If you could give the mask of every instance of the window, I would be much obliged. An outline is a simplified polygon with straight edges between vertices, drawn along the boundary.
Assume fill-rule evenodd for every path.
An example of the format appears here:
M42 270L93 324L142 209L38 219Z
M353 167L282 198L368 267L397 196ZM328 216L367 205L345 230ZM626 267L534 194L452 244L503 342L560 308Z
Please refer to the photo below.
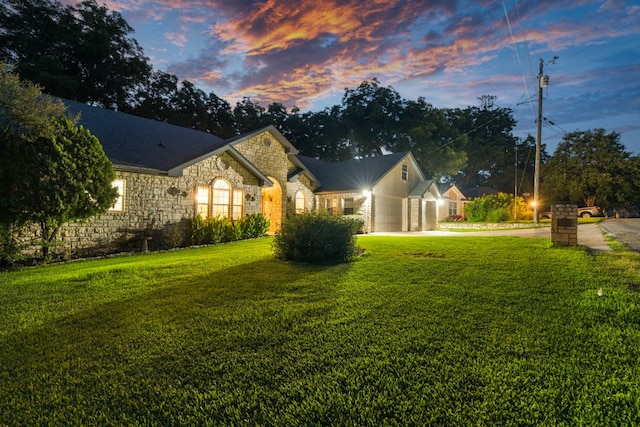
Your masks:
M214 217L218 216L225 217L229 217L230 201L230 185L226 181L222 180L216 180L213 185L213 193L212 216Z
M196 193L196 214L200 214L204 218L208 218L209 208L209 189L206 187L198 187Z
M240 190L233 190L233 195L232 214L231 216L233 220L238 220L242 218L243 214L243 207L244 191Z
M325 200L327 213L328 212L331 216L337 214L337 199L335 198L330 198L332 199L327 199Z
M295 213L304 213L306 209L306 202L304 193L301 191L297 191L295 197Z
M449 204L449 215L451 216L456 215L458 214L457 209L457 205L458 205L456 201L450 201Z
M346 198L344 199L343 200L343 215L353 215L354 213L354 199L352 198Z
M408 165L406 164L402 164L402 179L403 181L407 181L408 177Z
M118 193L118 196L114 204L109 210L112 211L123 211L124 206L123 202L124 196L124 181L122 180L114 180L112 183L112 187L117 189Z

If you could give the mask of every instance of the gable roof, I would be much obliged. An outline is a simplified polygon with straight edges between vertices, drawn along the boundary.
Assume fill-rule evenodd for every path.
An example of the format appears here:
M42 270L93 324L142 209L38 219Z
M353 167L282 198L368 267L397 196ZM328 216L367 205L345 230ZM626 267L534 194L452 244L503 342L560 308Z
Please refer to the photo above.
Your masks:
M359 159L354 159L338 162L328 162L300 155L296 156L306 168L318 179L321 185L315 192L352 191L361 191L364 189L370 189L392 169L397 164L410 153L408 152L403 152L386 155Z
M271 181L259 169L232 147L232 143L236 143L265 130L275 133L276 139L284 138L275 128L271 127L248 134L238 136L228 140L224 140L212 134L107 109L96 107L62 98L70 115L79 115L78 125L82 125L98 138L107 156L115 167L149 173L165 173L171 176L179 176L185 168L212 156L226 152L251 172L265 185L272 186Z
M436 181L432 180L427 180L419 183L412 191L409 195L409 198L423 198L427 200L433 201L437 200L441 198L441 194L438 189Z
M466 196L458 186L454 183L449 183L451 184L439 184L438 189L443 197L449 193L454 192L463 198L460 200L466 200Z
M211 134L166 123L63 99L63 103L67 106L68 112L74 115L80 115L78 124L86 128L99 139L106 154L114 165L162 171L167 171L190 160L204 155L222 147L226 144L224 140Z

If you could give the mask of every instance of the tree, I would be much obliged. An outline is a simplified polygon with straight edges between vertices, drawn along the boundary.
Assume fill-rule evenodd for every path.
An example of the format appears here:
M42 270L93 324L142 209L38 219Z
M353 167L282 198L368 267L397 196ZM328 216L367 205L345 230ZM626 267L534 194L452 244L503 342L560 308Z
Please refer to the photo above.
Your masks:
M467 163L467 157L465 152L459 149L466 142L466 137L450 126L445 117L443 110L437 109L420 97L415 101L404 101L404 107L398 129L398 135L393 145L389 147L393 152L406 151L411 151L425 172L429 175L438 178L449 175L455 175Z
M378 155L382 155L383 151L394 145L397 134L402 111L404 106L403 101L398 92L391 87L382 87L376 78L371 81L364 81L355 89L346 89L342 99L342 122L347 129L353 157L364 157Z
M85 0L74 6L64 6L53 0L4 0L0 6L0 59L17 65L17 71L22 77L39 84L50 94L83 102L91 102L107 108L118 109L126 106L138 86L144 83L151 69L141 47L130 35L134 31L119 13L110 11L104 6L99 6L95 0Z
M606 133L604 129L567 133L543 169L542 178L543 193L550 203L573 203L591 206L597 204L606 209L615 205L626 205L634 199L635 190L628 182L638 182L637 168L633 167L634 161L630 160L630 155L619 141L621 136L616 132Z
M303 155L328 161L340 161L352 158L347 134L341 120L341 106L335 105L318 112L309 112L302 114L293 113L287 122L286 135L290 140Z
M7 64L0 63L0 266L10 264L18 257L20 252L15 239L16 234L25 223L19 220L16 214L20 210L12 196L12 190L16 177L13 173L14 169L9 156L9 148L31 135L45 135L50 132L49 117L62 114L64 110L64 104L42 95L39 87L28 82L24 82L13 72L13 68Z
M75 127L75 121L61 115L65 105L41 94L39 87L22 81L5 67L0 76L0 122L2 126L0 137L0 200L1 208L0 225L4 233L2 253L13 250L15 233L26 224L38 224L45 258L49 256L49 247L56 238L60 227L70 221L85 219L105 211L112 206L117 195L111 184L116 175L98 140L87 129Z
M266 109L258 103L254 103L249 97L244 97L242 100L236 103L236 107L233 109L233 113L239 133L244 133L256 130L267 126L271 124L270 117L268 117Z
M499 182L502 175L509 165L513 165L516 138L512 132L516 124L510 109L506 108L489 108L486 104L484 108L470 107L463 109L448 109L445 114L451 126L463 134L468 135L465 143L460 149L466 152L468 160L458 175L458 180L463 188L467 188L475 186L487 186L510 192L511 189L503 188L504 184Z

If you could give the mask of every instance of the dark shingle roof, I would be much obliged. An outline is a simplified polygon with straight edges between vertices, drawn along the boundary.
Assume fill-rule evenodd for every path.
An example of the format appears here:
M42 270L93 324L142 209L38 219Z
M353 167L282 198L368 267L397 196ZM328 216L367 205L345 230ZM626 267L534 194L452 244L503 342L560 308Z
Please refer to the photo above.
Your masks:
M327 162L304 156L298 155L297 157L310 172L320 181L321 185L316 191L320 192L337 191L360 191L364 189L370 189L392 168L409 153L406 152L381 156L350 160L339 162Z
M167 171L220 148L227 144L223 139L211 134L144 118L63 99L63 103L68 107L68 113L73 115L80 114L80 119L78 124L83 126L99 139L106 154L114 165L156 170Z

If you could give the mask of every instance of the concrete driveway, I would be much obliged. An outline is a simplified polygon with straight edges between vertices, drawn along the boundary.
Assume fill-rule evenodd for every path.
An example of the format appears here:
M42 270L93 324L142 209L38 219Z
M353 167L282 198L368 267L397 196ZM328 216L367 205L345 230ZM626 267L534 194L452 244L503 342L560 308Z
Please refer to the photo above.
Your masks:
M373 236L392 235L398 236L400 235L413 237L428 236L447 236L463 238L473 236L504 236L551 239L550 232L550 227L539 227L537 228L509 229L486 231L466 231L462 232L452 231L442 231L404 232L376 232L368 234ZM578 224L578 244L584 246L593 251L610 251L612 250L607 243L600 225L595 222L590 224Z

